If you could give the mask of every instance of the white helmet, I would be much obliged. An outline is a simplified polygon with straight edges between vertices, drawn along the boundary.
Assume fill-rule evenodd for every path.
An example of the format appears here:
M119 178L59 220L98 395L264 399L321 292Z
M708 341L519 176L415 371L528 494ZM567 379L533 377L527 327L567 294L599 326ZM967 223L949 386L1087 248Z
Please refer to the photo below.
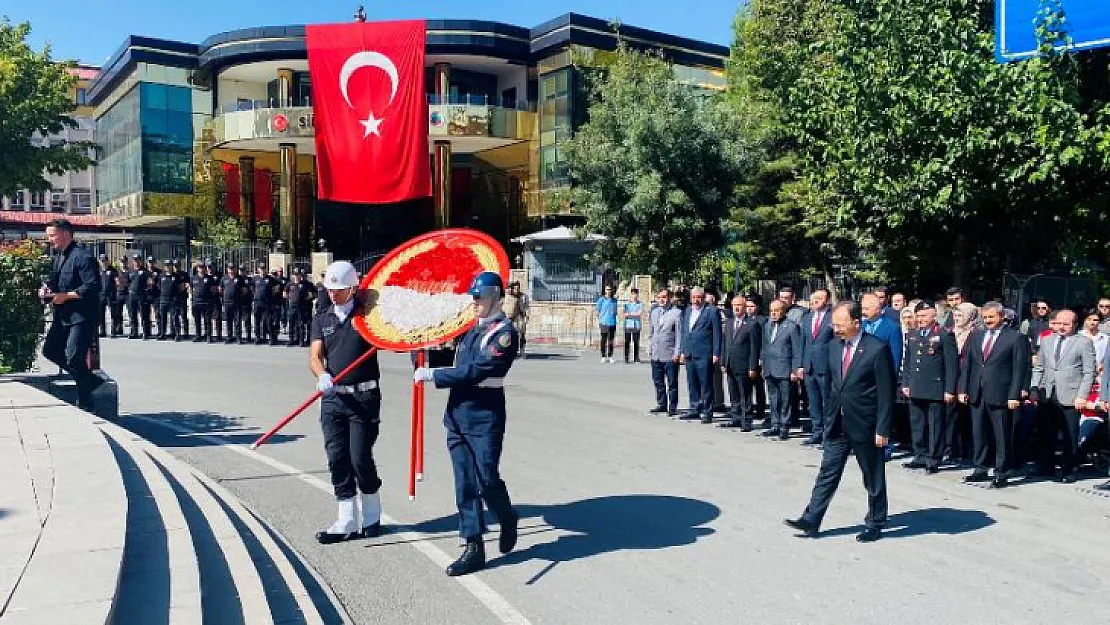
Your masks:
M351 263L346 261L337 261L330 264L326 269L323 281L323 286L329 290L340 290L359 286L359 279L357 271Z

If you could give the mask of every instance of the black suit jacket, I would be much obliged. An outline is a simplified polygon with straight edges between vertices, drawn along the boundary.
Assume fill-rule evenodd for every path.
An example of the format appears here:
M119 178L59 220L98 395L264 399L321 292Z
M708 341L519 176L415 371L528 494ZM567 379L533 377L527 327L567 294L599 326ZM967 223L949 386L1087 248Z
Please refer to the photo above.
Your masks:
M971 334L967 340L967 363L960 373L959 393L968 395L972 404L977 403L981 400L987 404L997 406L1006 404L1010 400L1021 401L1021 391L1029 386L1031 374L1031 350L1029 340L1016 330L1006 328L999 331L988 357L984 362L983 345L986 330L979 330Z
M101 281L99 265L87 249L72 242L67 248L53 255L51 272L46 285L56 294L74 292L79 298L54 307L54 320L68 326L80 323L97 323L100 317L98 312L101 290Z
M843 341L835 341L830 344L827 355L830 384L830 395L825 404L826 437L839 426L849 439L862 442L873 441L876 434L889 438L896 391L896 377L890 348L887 342L865 333L860 338L846 375L842 376Z
M959 357L954 334L945 330L937 323L922 339L919 329L909 333L904 344L902 370L902 385L910 390L910 398L942 401L945 393L955 394L957 389L957 379L959 367Z
M743 324L739 331L735 328L736 319L729 319L723 326L723 366L737 373L741 372L754 371L758 369L762 345L762 327L754 318L743 316Z
M802 367L807 375L811 374L824 375L828 374L827 364L828 360L827 353L830 344L836 341L831 325L831 311L827 308L822 311L822 316L817 335L815 339L812 331L815 312L811 310L804 315L801 330L803 350Z

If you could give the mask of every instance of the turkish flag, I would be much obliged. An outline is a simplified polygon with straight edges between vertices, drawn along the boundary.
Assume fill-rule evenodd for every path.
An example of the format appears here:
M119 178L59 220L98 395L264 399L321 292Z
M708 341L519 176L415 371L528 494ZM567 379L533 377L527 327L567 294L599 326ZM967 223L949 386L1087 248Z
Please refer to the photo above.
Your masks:
M428 140L428 116L424 80L425 44L425 21L394 21L306 26L306 37L314 114L319 199L357 203L391 203L431 195Z

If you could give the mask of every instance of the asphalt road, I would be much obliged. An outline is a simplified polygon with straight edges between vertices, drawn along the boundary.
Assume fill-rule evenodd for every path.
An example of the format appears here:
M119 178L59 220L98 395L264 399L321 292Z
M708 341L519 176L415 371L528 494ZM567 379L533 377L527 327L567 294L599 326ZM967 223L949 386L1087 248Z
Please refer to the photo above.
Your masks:
M1105 623L1110 602L1110 500L1091 491L1095 476L1072 486L1040 481L996 492L960 483L961 470L927 476L888 464L891 523L881 542L863 545L854 540L867 506L857 467L850 465L818 540L796 538L781 520L798 515L808 498L820 452L785 442L645 414L653 403L648 366L599 364L593 353L553 352L518 362L508 378L509 425L501 470L523 519L517 552L496 558L496 528L487 538L491 567L472 578L448 579L442 567L459 553L451 476L440 419L446 393L430 391L427 400L427 477L413 503L406 496L411 379L407 356L383 355L383 431L374 451L382 474L384 512L398 525L379 539L320 547L312 537L334 517L317 408L311 409L255 455L243 447L314 390L305 350L279 347L180 344L118 340L103 344L103 363L120 387L122 422L223 483L279 531L322 573L358 623L902 623Z

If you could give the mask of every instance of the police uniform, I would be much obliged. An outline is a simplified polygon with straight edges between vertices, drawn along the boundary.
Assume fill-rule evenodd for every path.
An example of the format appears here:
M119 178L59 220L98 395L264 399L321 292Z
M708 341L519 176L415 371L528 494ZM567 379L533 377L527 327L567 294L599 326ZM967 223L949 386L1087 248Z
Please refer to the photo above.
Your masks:
M274 281L272 277L265 273L261 273L252 279L253 297L252 305L256 339L256 344L262 344L266 342L270 324L269 319L273 296Z
M311 324L311 339L313 343L320 342L325 368L321 379L327 378L327 388L317 387L323 391L320 421L324 436L329 469L335 496L339 503L340 519L329 530L316 534L318 542L325 544L361 537L372 537L381 534L381 507L378 493L382 484L372 453L372 448L379 435L381 400L379 363L376 354L372 355L333 386L331 378L366 354L371 348L353 325L354 318L362 313L361 304L352 298L353 306L349 308L330 307L314 317ZM359 493L362 512L361 525L354 518L355 495ZM332 263L343 266L354 274L354 268L348 262Z
M146 292L143 302L144 307L146 311L146 324L152 328L149 332L153 333L153 327L157 319L157 312L156 305L159 295L159 278L161 271L159 270L153 257L148 257L146 266L149 275Z
M209 260L205 264L205 274L208 279L209 288L211 295L209 309L208 313L212 320L213 331L215 335L214 340L211 333L209 335L209 342L216 341L223 342L223 316L220 293L221 279L219 272L214 269L215 265Z
M238 306L237 302L240 285L240 277L236 271L236 275L226 274L220 279L220 295L222 314L227 326L227 335L226 344L234 343L241 335L241 325L237 327L237 314Z
M289 319L288 324L289 346L309 346L309 326L312 316L312 301L316 289L302 278L299 282L295 280L288 286L288 299Z
M914 459L904 464L907 468L924 468L931 473L936 471L943 458L948 410L944 403L945 393L955 397L957 388L958 352L954 334L946 330L937 322L932 327L924 330L916 329L909 333L904 351L902 370L903 389L908 389L909 412Z
M112 305L116 291L116 277L119 273L108 261L107 255L102 254L98 257L102 264L100 269L101 289L99 296L100 311L99 326L99 337L107 337L109 326L115 327L114 309ZM109 323L109 311L114 313Z
M240 270L239 275L241 282L236 300L237 310L236 315L237 319L237 323L241 331L238 336L240 344L244 344L252 339L252 315L251 311L252 297L252 280L250 276L245 273L247 269L246 265L240 265Z
M158 340L165 340L169 338L177 338L179 330L176 326L173 311L175 298L180 287L178 280L171 267L171 261L165 260L165 271L159 273L157 277L158 291L158 303L157 318Z
M448 575L462 575L481 569L486 562L481 535L486 531L483 514L483 501L501 525L501 553L508 553L515 546L518 516L513 509L507 488L499 473L499 465L506 424L506 406L503 382L515 359L519 346L518 335L510 320L499 310L489 318L482 320L459 340L454 366L432 369L429 374L436 387L450 389L443 423L447 430L447 443L454 474L456 502L460 517L460 535L468 544L463 556L448 568ZM504 295L503 283L497 274L486 272L476 278L470 292L477 297L482 288L498 287L498 300Z
M211 277L205 273L203 267L199 267L190 280L190 288L192 300L192 311L194 322L196 326L196 335L193 342L212 341L212 317L210 308L213 304L212 282Z
M175 260L172 264L176 287L172 310L175 341L179 341L190 337L188 309L188 290L190 282L190 277L188 273L180 268L180 264Z
M278 302L279 304L279 317L281 326L288 332L288 324L290 320L289 297L289 288L292 282L291 278L286 276L281 271L275 277L280 286Z
M128 274L128 282L129 288L127 302L127 307L130 326L129 338L134 339L139 338L139 330L141 325L143 339L150 339L151 321L149 315L149 309L145 306L149 285L150 275L146 268L141 265L141 257L137 254L132 257L136 265Z
M111 301L112 325L111 337L120 337L124 336L123 324L124 316L124 309L127 303L129 291L128 273L124 271L117 274L114 287L114 292ZM127 257L120 258L121 267L126 267Z
M281 276L275 270L271 275L271 292L270 308L268 312L268 330L269 345L274 346L278 345L279 335L281 331L281 326L283 322L282 313L285 303L285 285Z

